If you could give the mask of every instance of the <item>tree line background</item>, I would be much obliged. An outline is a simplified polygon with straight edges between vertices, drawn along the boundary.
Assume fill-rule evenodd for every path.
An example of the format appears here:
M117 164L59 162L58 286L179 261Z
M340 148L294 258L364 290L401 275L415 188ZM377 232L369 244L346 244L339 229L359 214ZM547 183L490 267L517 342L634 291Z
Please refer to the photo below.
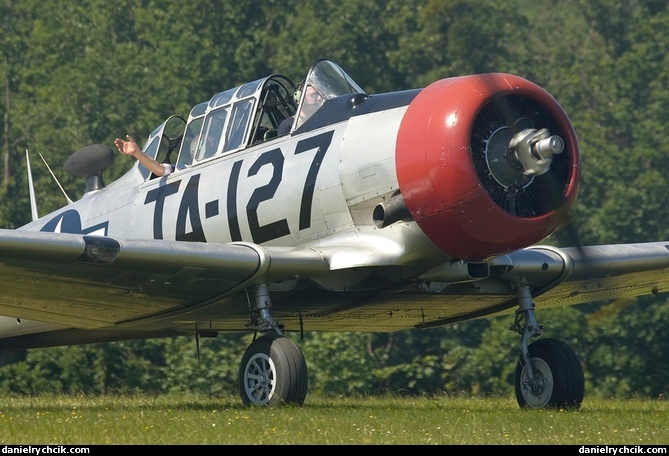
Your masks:
M669 147L669 9L665 0L384 0L215 0L196 2L177 0L50 0L0 0L0 79L2 83L0 154L0 227L14 228L31 221L25 153L42 154L72 199L80 198L85 183L64 173L61 167L73 152L91 143L112 144L115 137L129 133L142 140L170 114L187 115L191 107L220 91L277 72L299 81L317 57L330 57L337 61L368 94L422 87L437 79L471 73L508 72L528 78L546 88L561 104L574 123L582 148L583 180L574 218L582 244L639 242L669 239L669 211L666 206ZM520 337L509 329L512 316L472 321L425 331L405 331L392 334L308 333L299 343L309 363L310 391L324 394L431 393L462 394L510 394ZM187 337L55 348L3 353L0 362L0 391L7 393L68 392L101 393L153 392L236 393L237 369L251 334L233 334L199 341ZM563 339L577 351L585 368L587 394L659 397L667 393L669 378L669 306L665 295L536 312L546 336ZM65 205L65 199L42 161L31 160L40 216ZM104 177L107 182L119 177L133 164L131 159L119 156ZM570 241L560 232L547 241L562 246Z

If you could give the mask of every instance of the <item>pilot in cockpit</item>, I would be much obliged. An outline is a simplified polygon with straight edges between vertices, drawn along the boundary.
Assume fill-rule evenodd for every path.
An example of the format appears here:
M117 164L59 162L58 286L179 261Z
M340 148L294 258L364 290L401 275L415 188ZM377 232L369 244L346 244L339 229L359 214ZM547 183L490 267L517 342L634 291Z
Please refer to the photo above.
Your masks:
M305 81L303 80L297 85L294 97L296 103L299 104L303 89L305 91L303 104L299 113L299 117L298 126L305 122L324 102L323 98L319 92L310 84L306 84L306 90L305 87ZM277 132L277 136L281 136L290 132L294 121L294 116L282 120Z

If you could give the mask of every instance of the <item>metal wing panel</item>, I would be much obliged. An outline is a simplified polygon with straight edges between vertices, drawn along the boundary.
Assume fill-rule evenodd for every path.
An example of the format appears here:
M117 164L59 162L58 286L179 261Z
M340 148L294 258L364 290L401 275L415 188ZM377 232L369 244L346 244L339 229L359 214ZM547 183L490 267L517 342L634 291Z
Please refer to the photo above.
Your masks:
M247 284L263 272L263 261L257 249L241 244L213 244L174 242L158 240L122 240L103 237L7 230L0 230L0 314L81 328L94 328L196 305L204 301L219 298Z
M566 258L569 272L562 282L535 298L538 308L547 307L572 306L576 304L665 293L669 291L669 242L651 242L651 243L619 244L584 247L581 251L575 248L554 249Z
M333 292L311 287L297 285L291 292L272 291L272 315L289 331L366 331L389 332L413 328L429 328L480 317L513 313L517 306L516 284L525 283L531 287L538 312L545 308L572 305L589 302L660 293L669 291L669 251L666 243L592 246L582 249L539 246L517 251L491 261L492 272L490 278L458 284L432 283L429 287L410 281L384 287ZM209 321L214 329L232 330L231 323L243 315L235 312L232 305L226 307L225 319L210 312L213 308L189 316L192 320L182 319L181 324L193 326L195 321ZM369 273L363 268L354 268L358 276ZM374 275L380 277L382 269L378 267Z

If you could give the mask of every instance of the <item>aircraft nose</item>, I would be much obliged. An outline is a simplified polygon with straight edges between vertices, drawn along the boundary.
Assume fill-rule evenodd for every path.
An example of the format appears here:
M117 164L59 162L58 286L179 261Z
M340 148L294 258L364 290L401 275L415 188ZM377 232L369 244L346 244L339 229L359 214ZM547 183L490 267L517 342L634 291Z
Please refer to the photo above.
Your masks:
M496 73L443 79L423 89L410 104L400 126L396 147L396 167L402 197L414 220L436 245L456 258L477 260L484 259L538 242L566 223L564 216L575 203L580 177L580 162L578 141L571 122L558 103L546 91L530 81L509 74ZM552 152L541 173L529 171L512 146L512 140L527 130L538 131L544 129L552 140L537 147L536 142L528 145L530 155ZM532 158L532 166L548 159L540 156ZM559 154L554 151L559 144L563 150Z

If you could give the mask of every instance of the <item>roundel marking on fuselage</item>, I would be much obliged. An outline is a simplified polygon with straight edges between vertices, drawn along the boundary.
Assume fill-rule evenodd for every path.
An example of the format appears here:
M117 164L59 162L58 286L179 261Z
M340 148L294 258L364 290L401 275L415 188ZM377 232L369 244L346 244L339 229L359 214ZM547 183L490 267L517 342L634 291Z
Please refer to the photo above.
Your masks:
M42 231L61 233L70 233L77 234L82 232L81 219L79 213L75 210L67 210L52 219L43 226L41 230Z

